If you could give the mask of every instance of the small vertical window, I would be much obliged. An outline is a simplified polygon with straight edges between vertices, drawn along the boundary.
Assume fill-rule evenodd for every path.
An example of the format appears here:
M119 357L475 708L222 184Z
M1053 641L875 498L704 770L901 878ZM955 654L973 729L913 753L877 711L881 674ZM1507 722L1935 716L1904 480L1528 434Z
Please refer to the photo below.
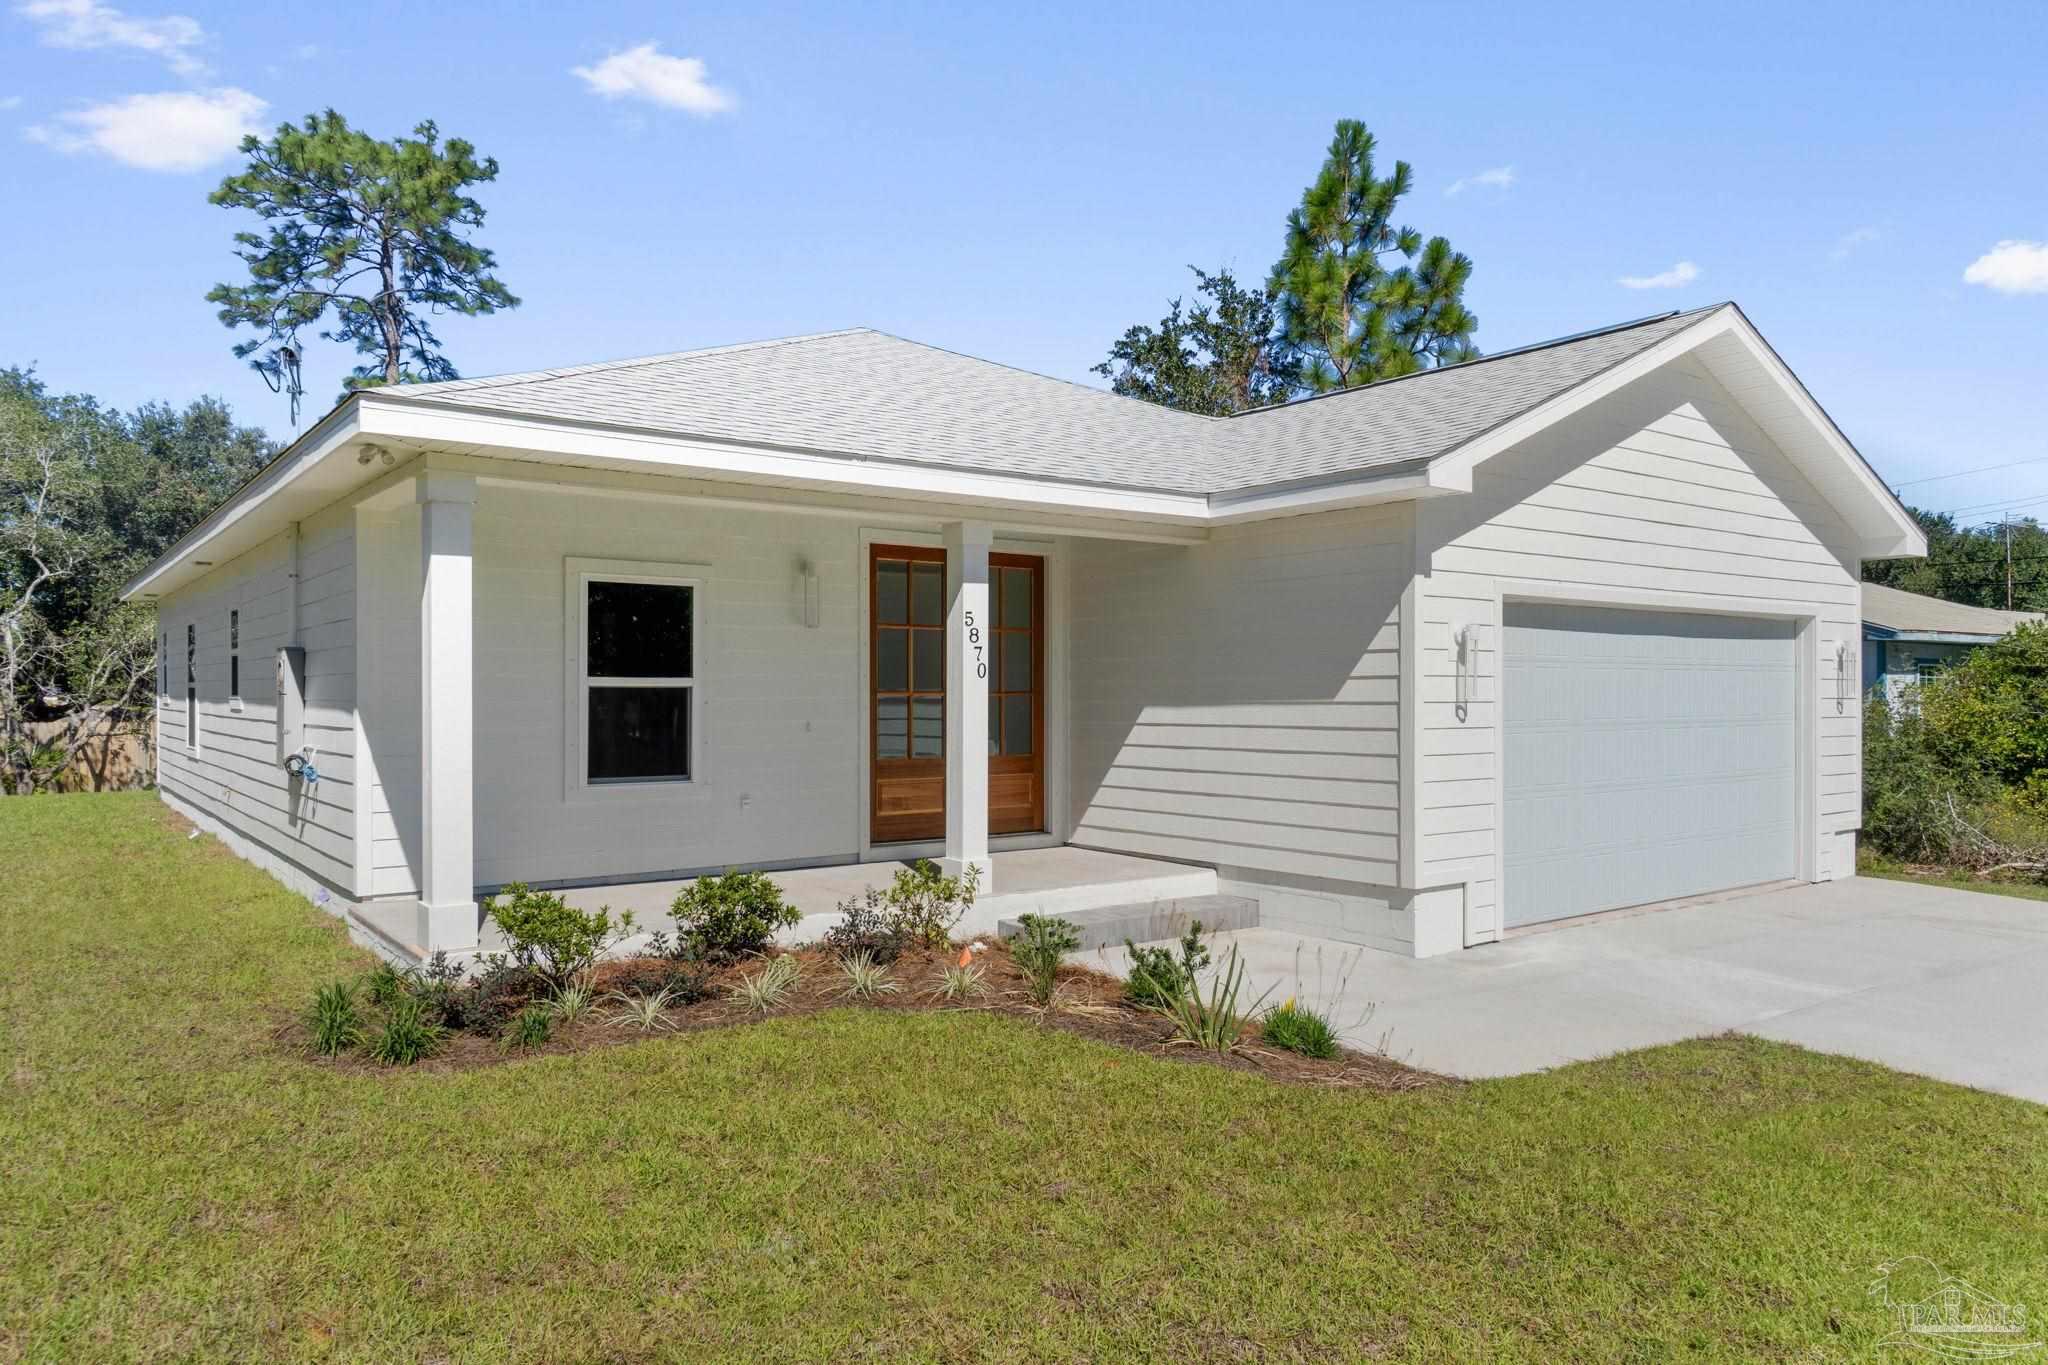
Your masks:
M188 751L196 752L199 747L196 674L196 625L188 622L186 636L186 734Z
M238 705L241 700L239 646L239 610L230 610L230 699Z

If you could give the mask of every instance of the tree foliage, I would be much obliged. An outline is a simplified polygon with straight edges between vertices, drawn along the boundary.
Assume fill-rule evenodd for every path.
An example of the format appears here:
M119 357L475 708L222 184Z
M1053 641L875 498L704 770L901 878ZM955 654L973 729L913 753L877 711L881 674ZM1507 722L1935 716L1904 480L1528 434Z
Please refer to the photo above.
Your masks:
M149 708L155 657L154 614L147 605L119 603L121 587L269 459L274 447L261 431L235 426L225 405L207 398L180 411L159 403L124 415L81 395L51 395L31 371L0 369L0 787L15 792L37 790L74 762L83 748L115 722Z
M2006 609L2007 531L2000 523L1959 527L1953 516L1908 508L1928 538L1928 553L1925 558L1864 561L1864 580L1972 606ZM2032 517L2016 520L2011 524L2012 610L2048 612L2048 530Z
M1198 304L1185 311L1183 298L1175 297L1158 326L1133 325L1112 347L1108 359L1093 370L1110 379L1113 392L1196 413L1221 417L1287 399L1294 386L1294 366L1279 355L1275 298L1269 291L1243 288L1226 267L1211 274L1189 265L1197 281Z
M434 122L419 123L414 136L381 141L354 129L332 108L297 125L283 124L268 142L245 137L246 170L223 181L209 199L217 205L254 210L267 224L265 232L238 232L236 254L249 268L248 284L219 284L207 295L228 327L254 327L259 334L233 348L276 385L301 330L325 323L321 338L351 345L366 359L345 380L347 388L458 377L429 321L436 312L475 316L516 306L518 301L494 275L494 255L468 237L484 221L484 208L464 190L495 179L499 165L459 138L441 142Z
M1360 121L1340 120L1319 173L1288 218L1284 250L1269 279L1269 290L1278 297L1283 340L1306 386L1318 392L1358 385L1476 356L1470 339L1478 321L1462 302L1473 264L1439 235L1425 240L1413 226L1395 226L1394 214L1413 183L1409 163L1397 161L1390 175L1376 175L1374 137Z

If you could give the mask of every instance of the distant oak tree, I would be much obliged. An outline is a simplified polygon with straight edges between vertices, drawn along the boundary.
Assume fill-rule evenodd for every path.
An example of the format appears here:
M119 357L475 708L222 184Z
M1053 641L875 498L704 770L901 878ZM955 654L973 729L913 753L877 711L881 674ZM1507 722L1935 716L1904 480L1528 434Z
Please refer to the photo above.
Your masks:
M493 274L495 258L468 235L483 223L485 211L465 190L495 179L499 165L459 138L441 142L434 122L419 123L412 136L381 141L351 127L332 109L296 125L283 124L270 140L246 137L240 147L249 164L210 195L213 204L251 210L267 222L264 232L237 232L235 254L249 267L247 284L219 284L206 296L229 328L253 327L258 335L233 347L276 387L291 376L301 330L323 324L322 339L350 344L366 359L345 380L346 389L458 377L429 322L433 314L481 315L516 306L518 301Z
M1211 274L1190 265L1202 301L1188 311L1177 296L1157 326L1133 325L1111 348L1108 359L1093 369L1110 380L1113 392L1200 414L1223 416L1287 399L1294 386L1292 367L1277 354L1275 303L1269 292L1241 287L1227 268Z

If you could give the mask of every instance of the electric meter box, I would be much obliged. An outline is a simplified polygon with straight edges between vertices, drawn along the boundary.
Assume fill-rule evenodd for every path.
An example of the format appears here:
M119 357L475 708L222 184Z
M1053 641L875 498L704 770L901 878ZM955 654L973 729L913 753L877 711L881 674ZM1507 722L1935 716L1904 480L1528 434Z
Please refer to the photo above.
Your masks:
M290 757L301 753L306 741L304 712L306 653L302 646L284 646L279 648L276 659L276 687L277 761L282 765Z

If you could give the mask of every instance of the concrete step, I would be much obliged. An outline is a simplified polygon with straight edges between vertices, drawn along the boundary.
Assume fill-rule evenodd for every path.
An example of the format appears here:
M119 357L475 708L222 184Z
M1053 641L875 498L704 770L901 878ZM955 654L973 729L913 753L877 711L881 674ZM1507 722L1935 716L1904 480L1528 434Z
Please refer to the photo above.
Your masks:
M1066 916L1110 907L1147 906L1155 902L1186 900L1215 895L1219 883L1214 869L1160 862L1148 874L1057 885L1030 890L1004 892L1000 886L995 894L982 897L954 931L956 938L997 931L1000 923L1017 921L1023 913Z
M1142 943L1179 938L1193 921L1200 921L1204 933L1253 928L1259 924L1258 902L1250 898L1215 894L1134 902L1080 910L1047 912L1073 925L1081 935L1080 953L1108 947L1120 947L1127 939ZM1006 918L998 922L997 935L1007 938L1023 931L1019 920Z

